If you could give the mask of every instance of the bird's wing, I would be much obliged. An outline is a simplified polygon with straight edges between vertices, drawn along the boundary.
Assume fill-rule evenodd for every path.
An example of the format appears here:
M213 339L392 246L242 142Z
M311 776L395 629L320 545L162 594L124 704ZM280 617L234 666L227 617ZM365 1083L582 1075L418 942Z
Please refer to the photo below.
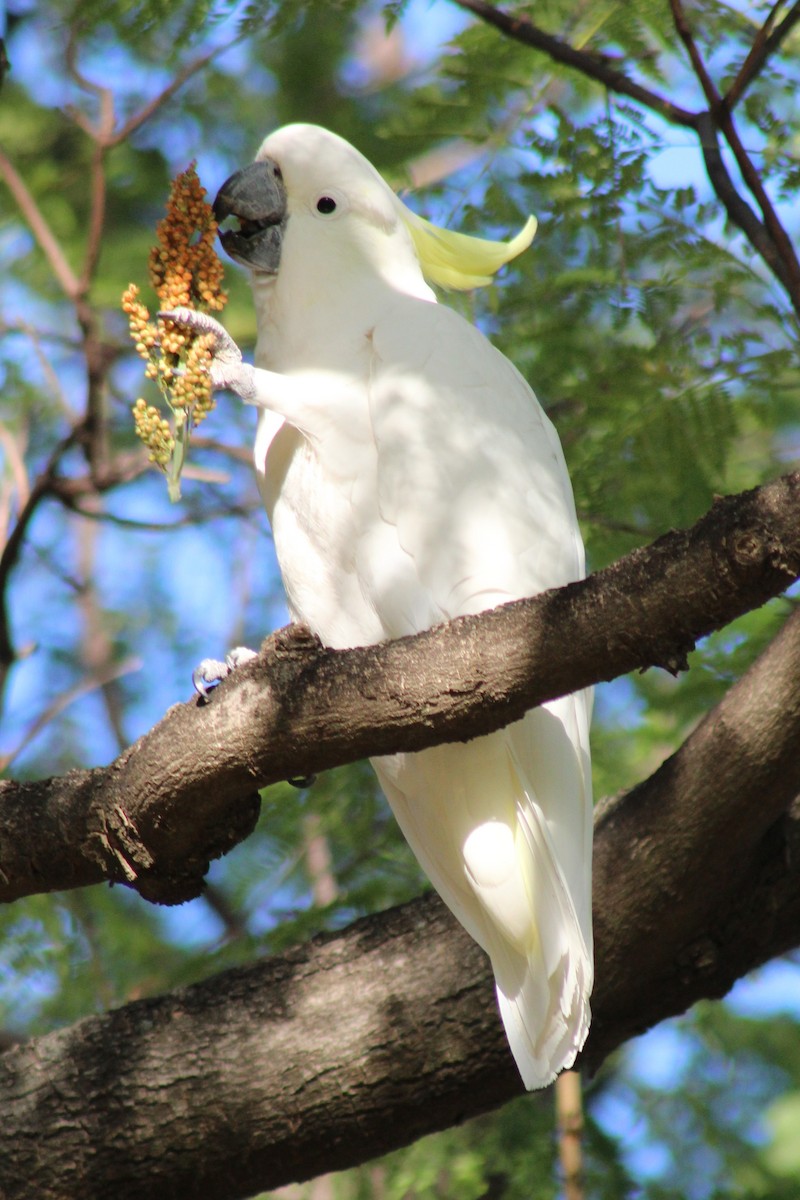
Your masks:
M567 470L555 431L522 376L473 326L445 307L407 297L374 328L370 412L377 453L377 483L379 512L414 565L417 585L430 598L427 623L475 612L579 578L583 572L583 556ZM420 626L386 629L393 636L417 631Z
M393 537L406 557L394 580L364 574L375 604L390 637L416 631L438 620L477 611L574 580L583 573L583 556L568 476L556 434L522 377L479 333L450 310L410 300L374 328L370 410L377 453L377 482L382 538ZM492 959L501 1011L513 1054L528 1087L542 1086L573 1061L588 1029L592 966L590 907L591 859L591 805L588 740L588 693L538 708L512 726L472 742L378 760L374 765L404 833L442 898Z

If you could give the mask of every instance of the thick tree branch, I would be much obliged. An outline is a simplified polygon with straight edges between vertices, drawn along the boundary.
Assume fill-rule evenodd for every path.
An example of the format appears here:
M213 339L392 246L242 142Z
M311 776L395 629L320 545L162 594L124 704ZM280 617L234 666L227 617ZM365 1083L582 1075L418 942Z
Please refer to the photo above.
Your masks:
M431 895L265 962L229 972L164 997L141 1001L8 1051L0 1060L0 1194L9 1200L144 1200L151 1196L228 1200L357 1163L502 1103L522 1090L496 1013L490 969L482 953ZM800 806L789 807L800 786L800 612L748 673L654 777L597 814L594 892L597 964L593 1027L584 1060L593 1068L627 1038L704 997L720 997L739 974L800 942Z
M597 813L598 837L595 856L595 934L603 950L600 1015L593 1028L588 1058L596 1064L621 1040L642 1031L641 1010L636 997L636 976L657 986L663 1013L685 1010L687 983L693 998L722 996L736 979L760 961L800 943L800 897L784 891L787 881L800 878L799 805L790 825L784 816L800 793L800 613L795 611L771 645L686 741L651 778ZM636 864L632 869L622 869L622 853ZM788 876L778 864L784 854Z
M312 773L363 757L466 739L501 727L543 701L651 664L679 670L697 639L783 591L800 573L800 472L742 495L720 499L690 531L674 531L582 582L391 643L349 651L328 651L295 627L269 638L258 660L237 670L204 705L196 701L174 707L162 721L109 767L34 784L0 783L0 899L109 880L129 883L148 898L169 903L199 894L209 859L225 852L250 832L257 813L255 789L276 780Z

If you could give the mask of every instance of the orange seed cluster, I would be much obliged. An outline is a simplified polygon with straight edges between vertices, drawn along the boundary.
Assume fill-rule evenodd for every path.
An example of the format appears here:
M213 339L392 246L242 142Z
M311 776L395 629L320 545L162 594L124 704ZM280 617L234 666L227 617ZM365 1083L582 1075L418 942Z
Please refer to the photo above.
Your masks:
M179 498L179 478L188 447L190 432L214 407L209 370L213 338L209 335L197 335L162 318L152 319L134 283L123 293L122 302L137 353L146 361L146 377L156 382L170 414L170 419L140 398L133 407L136 432L150 451L150 460L166 472L172 499ZM217 226L193 164L173 180L164 218L157 224L157 243L151 248L148 265L151 282L162 311L184 306L203 311L220 311L228 299L221 286L224 267L214 250Z

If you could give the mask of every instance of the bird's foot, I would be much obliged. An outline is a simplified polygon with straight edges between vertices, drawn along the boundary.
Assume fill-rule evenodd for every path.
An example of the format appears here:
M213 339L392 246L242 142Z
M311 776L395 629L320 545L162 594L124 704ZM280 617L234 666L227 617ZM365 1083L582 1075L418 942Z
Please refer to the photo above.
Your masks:
M245 647L236 647L227 654L224 661L208 658L201 661L193 672L192 679L195 689L204 700L208 698L209 694L236 668L257 657L257 653ZM316 781L316 775L311 774L306 776L290 777L287 782L298 789L307 789Z
M211 691L236 668L258 656L255 652L245 647L236 647L227 654L224 661L207 658L201 661L192 674L193 685L201 697L207 698Z
M183 306L173 309L158 312L159 318L170 321L182 328L189 329L198 336L209 336L213 339L211 346L212 361L210 370L211 380L215 389L229 389L246 401L252 401L255 391L253 375L254 369L250 364L243 362L241 351L222 324L208 314Z

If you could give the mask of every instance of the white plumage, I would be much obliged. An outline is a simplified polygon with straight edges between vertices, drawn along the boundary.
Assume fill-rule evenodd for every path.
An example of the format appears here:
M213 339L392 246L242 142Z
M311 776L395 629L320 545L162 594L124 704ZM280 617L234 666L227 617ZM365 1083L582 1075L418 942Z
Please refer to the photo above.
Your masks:
M277 272L252 271L258 325L257 368L220 369L217 378L260 407L255 461L292 615L334 648L376 643L575 580L583 574L584 560L568 475L556 433L523 378L478 330L449 308L437 304L423 274L461 287L479 282L531 240L532 227L501 255L488 244L435 230L412 216L368 162L342 139L315 126L293 125L268 136L256 160L277 165L285 188L286 210ZM442 898L492 960L501 1012L512 1051L527 1088L542 1087L572 1063L588 1031L592 977L591 890L590 693L582 693L547 704L503 731L468 742L374 760L376 771L404 834Z

